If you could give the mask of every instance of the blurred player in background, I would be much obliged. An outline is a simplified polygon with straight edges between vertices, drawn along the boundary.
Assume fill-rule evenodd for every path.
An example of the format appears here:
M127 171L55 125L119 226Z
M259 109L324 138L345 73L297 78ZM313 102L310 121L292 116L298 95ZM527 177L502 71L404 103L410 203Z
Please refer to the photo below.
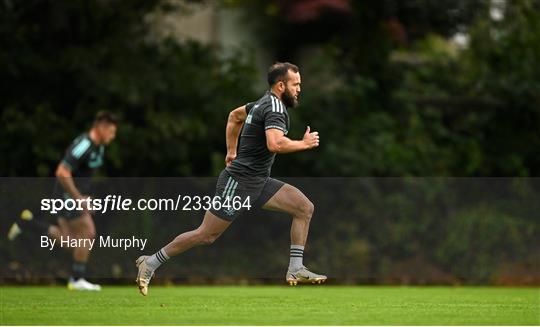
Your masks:
M56 171L57 183L55 192L56 198L70 199L86 199L90 190L90 179L103 163L105 146L114 140L118 123L116 117L108 112L102 111L97 113L92 126L90 130L78 136L67 149L62 160L58 165ZM33 213L29 210L24 210L19 218L11 227L8 233L8 239L13 240L25 230L32 230L40 235L47 235L52 238L59 240L61 236L79 239L94 239L96 232L91 212L86 208L82 210L64 210L58 213L57 225L50 224L44 219L34 219ZM96 291L101 289L100 285L88 282L85 278L86 268L90 253L89 246L72 248L73 253L72 274L68 282L68 290L92 290Z
M270 172L276 153L289 153L311 149L319 146L319 132L311 132L308 126L302 140L291 140L286 136L290 128L288 108L296 107L301 89L301 80L298 67L289 63L276 63L269 68L268 81L270 88L258 101L249 103L234 110L229 114L226 130L227 153L225 161L226 167L219 176L215 194L223 200L238 197L242 203L246 198L256 206L269 210L284 212L292 215L290 261L285 279L291 286L300 283L323 283L328 277L310 272L302 263L304 248L314 207L307 197L295 187L270 177ZM137 283L141 294L146 295L148 291L148 285L156 269L169 258L179 254L197 245L213 243L230 225L240 215L249 208L243 207L236 210L224 206L219 211L214 207L206 212L202 223L197 229L181 234L152 256L141 256L136 261L138 269Z

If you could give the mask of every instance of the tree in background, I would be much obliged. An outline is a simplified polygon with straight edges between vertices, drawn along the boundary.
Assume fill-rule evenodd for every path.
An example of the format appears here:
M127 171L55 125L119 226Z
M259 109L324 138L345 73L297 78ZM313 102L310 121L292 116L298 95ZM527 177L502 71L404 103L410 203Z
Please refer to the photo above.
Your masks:
M326 175L330 171L339 176L529 176L538 174L538 112L536 60L540 58L538 47L538 5L531 0L504 2L501 19L490 18L491 1L337 1L331 7L327 1L261 1L243 3L268 49L274 52L279 60L301 60L305 85L300 108L294 111L293 133L301 133L297 122L309 123L320 131L324 145L317 151L290 160L286 167L278 164L276 168L280 174L301 175ZM469 38L468 45L464 47L450 40L457 32ZM299 8L308 8L310 15L298 17ZM272 30L267 26L282 26ZM257 11L262 18L252 14Z
M528 0L507 2L502 19L490 19L488 1L289 1L223 1L222 5L242 8L261 42L279 60L302 61L305 86L300 108L293 111L293 134L301 135L305 124L310 124L323 134L324 145L317 151L278 162L274 171L280 175L308 175L371 176L435 175L444 176L537 175L540 161L538 153L538 74L535 62L539 60L538 5ZM9 154L0 164L1 175L49 176L67 143L86 126L94 112L103 109L119 112L124 118L118 140L110 149L107 175L165 176L212 175L221 168L224 144L222 127L228 109L258 96L249 87L257 77L251 57L240 51L224 58L220 47L168 40L148 41L144 17L157 7L174 10L168 1L126 1L112 2L86 1L62 2L37 0L23 3L6 1L0 7L0 33L5 51L0 55L0 72L4 86L1 92L2 152ZM464 49L448 40L456 31L469 36L469 45Z
M253 97L252 83L255 71L249 57L240 52L224 58L218 46L207 46L188 41L181 43L170 40L147 40L148 25L144 23L144 16L159 6L167 7L166 1L55 1L38 0L25 2L3 2L0 6L0 34L3 50L0 56L0 74L3 85L0 98L2 130L0 148L5 155L0 163L0 176L50 176L70 141L88 127L96 111L106 109L120 114L122 118L118 140L111 147L108 153L109 163L106 168L107 174L119 176L171 176L210 175L222 167L225 144L223 136L227 113L235 106Z

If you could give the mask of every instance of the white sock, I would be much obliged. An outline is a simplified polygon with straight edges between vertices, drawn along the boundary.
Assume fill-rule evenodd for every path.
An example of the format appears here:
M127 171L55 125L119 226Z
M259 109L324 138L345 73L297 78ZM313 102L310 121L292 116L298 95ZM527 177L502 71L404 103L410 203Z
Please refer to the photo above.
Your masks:
M290 257L289 270L291 271L295 271L299 269L303 266L303 256L304 246L298 245L291 245L290 250Z
M169 257L165 252L163 248L151 256L146 259L146 262L149 267L154 270L158 268L158 267L169 259Z

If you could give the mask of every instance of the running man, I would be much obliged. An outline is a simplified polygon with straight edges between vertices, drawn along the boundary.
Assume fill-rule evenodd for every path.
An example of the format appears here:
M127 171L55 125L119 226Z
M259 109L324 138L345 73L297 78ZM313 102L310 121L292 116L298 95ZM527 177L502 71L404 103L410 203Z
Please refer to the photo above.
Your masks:
M219 176L216 188L216 195L223 198L238 196L244 201L247 197L255 205L261 205L264 209L284 212L292 215L290 261L285 279L291 286L300 283L323 283L328 277L310 272L302 263L304 249L314 206L306 196L298 189L281 181L269 177L271 169L276 153L289 153L312 149L319 145L319 132L311 132L308 126L302 140L292 140L286 137L290 126L287 108L297 107L301 81L298 67L289 63L276 63L269 68L268 75L269 91L256 102L249 103L230 112L226 128L227 155L225 159L226 167ZM151 256L141 256L136 261L138 272L136 281L142 295L147 295L149 283L156 269L170 258L198 245L211 244L228 228L231 223L248 208L243 207L239 210L221 209L213 208L206 212L201 225L196 229L179 235L167 245Z
M84 199L88 198L90 179L103 163L105 146L115 139L118 121L111 113L102 111L97 113L90 131L82 134L75 139L67 149L63 158L57 167L56 172L57 181L61 187L57 185L55 194L65 199ZM49 224L43 219L34 219L33 213L29 210L24 210L19 218L11 227L8 233L8 239L13 240L24 230L33 230L41 235L45 235L58 240L62 237L68 236L78 239L94 239L96 233L93 219L90 211L86 209L82 210L64 210L58 213L58 225ZM69 290L86 290L99 291L102 286L88 282L85 278L86 268L90 253L89 247L77 247L72 249L73 253L72 273L67 285Z

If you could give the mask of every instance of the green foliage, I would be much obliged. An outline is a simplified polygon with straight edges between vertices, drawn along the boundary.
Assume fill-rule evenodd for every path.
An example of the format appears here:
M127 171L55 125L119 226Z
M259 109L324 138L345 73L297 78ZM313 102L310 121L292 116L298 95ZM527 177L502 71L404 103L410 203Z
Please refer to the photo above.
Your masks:
M305 85L300 108L292 110L292 136L300 138L307 124L321 132L321 148L278 161L274 170L277 175L343 176L532 176L538 173L540 137L536 131L540 119L538 98L539 16L535 1L508 2L503 21L493 21L487 17L487 5L482 2L444 2L435 7L430 2L400 3L381 2L355 3L341 25L328 24L327 15L303 27L284 19L287 7L266 1L244 2L223 2L223 6L243 6L265 44L284 59L293 60L302 47L318 42L322 51L314 52L302 67ZM68 3L45 1L22 4L2 4L0 34L7 50L0 54L0 73L4 82L0 119L3 123L1 151L10 155L0 165L2 175L50 175L68 143L89 124L95 111L106 108L124 116L118 139L109 150L105 175L167 176L214 175L221 169L224 146L223 130L227 111L257 97L251 86L256 77L251 58L241 51L225 56L218 46L203 46L193 42L179 43L168 40L152 43L145 41L147 26L143 23L145 14L164 3L156 1L106 2L77 1ZM456 31L458 25L470 32L470 46L462 50L443 38ZM390 12L410 39L398 41L387 23ZM318 39L291 37L302 27L304 35L318 35ZM422 20L415 22L409 18L413 12L421 14ZM266 26L279 23L284 28L270 31ZM336 34L319 33L326 28Z
M442 264L450 269L454 275L470 282L490 282L493 274L502 261L512 258L514 253L526 253L528 240L526 229L526 224L519 218L496 211L484 204L480 204L471 209L457 212L448 218L446 225L446 235L437 250L437 257Z
M4 127L0 133L2 153L10 154L0 164L0 175L16 175L50 176L70 141L90 125L96 111L106 109L117 113L122 117L117 140L108 150L106 174L126 176L176 176L213 174L224 165L209 159L218 154L223 157L225 145L223 134L228 111L254 98L251 86L255 71L249 57L239 51L225 57L218 46L204 46L194 42L179 43L168 40L156 43L145 41L146 29L142 19L159 1L108 2L78 1L70 2L42 1L26 4L2 5L0 33L8 50L0 58L0 74L5 85L2 96L0 119Z
M464 56L465 63L463 73L467 78L471 96L489 98L493 104L488 120L483 128L485 140L484 149L489 164L492 168L485 174L538 175L540 156L537 150L540 143L540 137L537 131L540 121L540 101L538 97L540 69L537 64L540 57L540 27L540 13L537 1L521 1L509 2L505 19L501 21L479 21L471 33L471 48Z
M470 43L464 48L436 34L428 34L408 44L395 43L390 32L376 23L377 17L369 16L359 20L356 33L340 35L311 55L302 71L305 83L301 104L294 114L295 122L308 123L321 132L321 147L312 154L290 159L287 169L279 167L279 173L288 174L291 165L294 174L317 175L378 176L538 176L540 139L536 128L540 125L538 70L536 63L540 59L539 36L540 12L533 1L508 2L504 19L500 21L489 19L487 9L477 11L476 18L469 26ZM355 15L363 18L366 13L361 5Z

